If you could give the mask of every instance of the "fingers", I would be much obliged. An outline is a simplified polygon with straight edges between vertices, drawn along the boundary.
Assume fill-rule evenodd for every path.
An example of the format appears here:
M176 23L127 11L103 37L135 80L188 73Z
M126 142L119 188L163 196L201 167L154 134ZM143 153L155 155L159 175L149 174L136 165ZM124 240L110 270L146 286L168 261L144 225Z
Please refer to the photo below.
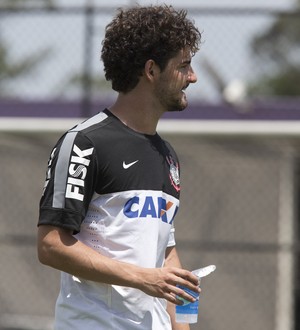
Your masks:
M199 292L195 292L187 289L176 286L172 288L172 292L166 292L164 296L164 298L176 305L183 305L184 303L193 302L194 302L199 299Z
M176 271L176 275L186 281L185 283L181 283L179 284L184 284L188 285L190 283L195 284L193 285L199 286L199 281L198 277L191 272L186 270L180 269L175 269Z
M177 296L171 293L166 293L166 294L164 298L170 302L176 305L181 305L185 302L184 301L177 298Z
M186 302L194 302L199 299L199 294L201 290L198 285L196 285L180 277L176 276L172 281L167 281L169 282L165 287L163 291L164 291L164 298L176 305L181 305Z
M200 290L199 285L199 281L197 277L189 271L178 268L172 267L162 267L164 268L148 269L144 269L144 274L138 288L140 289L149 295L154 296L165 299L177 305L182 305L184 301L190 302L194 302L198 297Z
M175 275L173 284L182 286L197 292L201 292L199 290L199 280L197 276L196 276L192 273L186 270L178 269L176 268L172 271L174 271L174 275Z
M169 283L168 289L170 292L171 296L168 296L168 292L166 299L178 305L182 305L184 301L193 302L197 300L201 291L199 284L199 280L197 276L186 270L185 270L175 268L168 270L175 275Z

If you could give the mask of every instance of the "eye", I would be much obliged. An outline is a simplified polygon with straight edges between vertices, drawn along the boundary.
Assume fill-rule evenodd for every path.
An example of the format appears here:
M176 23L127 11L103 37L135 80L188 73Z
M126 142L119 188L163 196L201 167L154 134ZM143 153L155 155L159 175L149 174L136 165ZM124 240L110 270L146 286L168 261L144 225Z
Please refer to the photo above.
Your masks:
M189 72L190 68L190 64L188 63L183 63L182 65L181 63L180 70L180 71L184 72L182 73Z
M184 68L189 66L191 64L187 62L185 62L181 64L181 68L182 66Z

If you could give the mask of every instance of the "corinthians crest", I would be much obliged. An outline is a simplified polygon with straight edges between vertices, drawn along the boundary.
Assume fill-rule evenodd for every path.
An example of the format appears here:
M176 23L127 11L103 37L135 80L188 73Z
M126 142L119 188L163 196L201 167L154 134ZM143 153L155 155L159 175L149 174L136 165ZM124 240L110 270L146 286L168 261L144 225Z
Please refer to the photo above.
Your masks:
M171 156L167 157L166 156L167 161L170 166L170 172L169 176L171 183L177 192L180 191L180 182L179 171L179 167L178 163L175 163Z

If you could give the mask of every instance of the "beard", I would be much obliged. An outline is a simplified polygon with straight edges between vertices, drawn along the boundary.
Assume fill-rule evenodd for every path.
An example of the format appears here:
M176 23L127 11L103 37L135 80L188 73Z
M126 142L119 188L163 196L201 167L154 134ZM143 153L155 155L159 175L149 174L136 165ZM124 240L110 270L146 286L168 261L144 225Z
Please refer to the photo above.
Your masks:
M165 88L158 88L156 93L159 101L161 105L162 105L166 112L170 112L183 111L188 105L188 103L186 95L182 90L175 92L170 92L170 90Z
M181 92L183 97L175 99L174 97L173 106L170 101L170 103L169 106L167 110L168 112L183 111L188 105L188 103L186 95L184 92Z

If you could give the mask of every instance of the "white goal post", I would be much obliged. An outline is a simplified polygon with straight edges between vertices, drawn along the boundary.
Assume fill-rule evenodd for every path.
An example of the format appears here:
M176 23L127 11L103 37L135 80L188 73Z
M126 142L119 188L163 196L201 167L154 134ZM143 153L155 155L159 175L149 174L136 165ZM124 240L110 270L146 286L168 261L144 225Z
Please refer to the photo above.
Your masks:
M165 133L188 134L211 135L217 136L222 135L247 135L260 136L271 135L280 137L289 136L300 136L300 121L285 120L285 121L274 120L270 121L266 120L200 120L196 119L192 120L184 119L185 120L173 119L161 119L158 125L158 132ZM0 121L0 132L10 131L11 132L40 132L44 131L51 132L56 132L65 131L84 120L83 118L56 118L2 117Z

